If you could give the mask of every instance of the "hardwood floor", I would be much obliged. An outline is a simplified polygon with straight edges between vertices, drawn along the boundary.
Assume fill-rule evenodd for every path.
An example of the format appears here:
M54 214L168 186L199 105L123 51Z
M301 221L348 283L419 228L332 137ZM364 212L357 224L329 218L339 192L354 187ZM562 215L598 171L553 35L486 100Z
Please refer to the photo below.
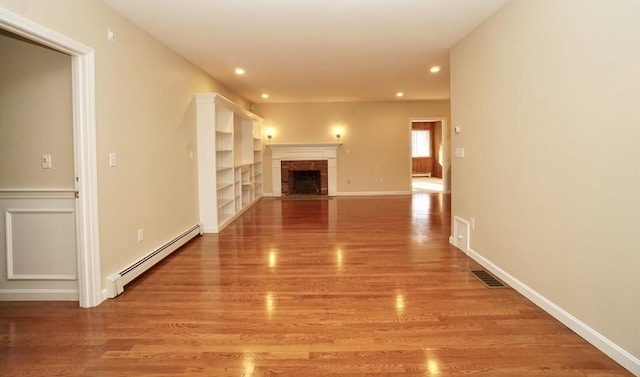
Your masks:
M198 237L127 287L122 295L93 309L79 309L76 303L0 302L0 376L451 376L468 375L499 376L631 376L624 369L512 289L488 289L467 271L467 257L447 243L450 232L450 198L442 193L397 197L337 198L330 200L281 200L265 198L218 235Z

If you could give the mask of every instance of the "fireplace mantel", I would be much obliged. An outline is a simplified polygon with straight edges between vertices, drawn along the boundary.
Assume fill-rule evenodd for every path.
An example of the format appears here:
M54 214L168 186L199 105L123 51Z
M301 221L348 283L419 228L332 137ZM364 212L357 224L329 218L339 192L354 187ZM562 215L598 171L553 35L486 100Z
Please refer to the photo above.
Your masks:
M314 158L317 159L336 158L337 149L342 143L297 143L293 144L266 144L272 151L272 158L277 158L281 160L290 158L294 160L309 159L315 159L313 158L307 158L315 156L324 158Z
M272 184L273 196L278 197L282 196L281 161L310 160L326 160L328 165L328 196L335 196L337 191L337 150L341 143L297 143L293 144L266 144L272 151Z

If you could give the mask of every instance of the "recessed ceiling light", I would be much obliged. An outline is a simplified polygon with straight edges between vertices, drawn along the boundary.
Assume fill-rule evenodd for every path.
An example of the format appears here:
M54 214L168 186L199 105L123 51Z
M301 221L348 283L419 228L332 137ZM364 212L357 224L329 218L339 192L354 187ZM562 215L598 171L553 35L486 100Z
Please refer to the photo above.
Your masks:
M441 69L441 67L439 66L434 66L430 68L430 72L433 73L438 73Z
M236 74L239 75L243 75L245 74L245 70L242 68L236 68L235 71Z
M398 97L403 97L404 93L402 92L397 92L396 95Z
M269 98L269 94L265 93L264 93L260 96L264 99L265 99Z

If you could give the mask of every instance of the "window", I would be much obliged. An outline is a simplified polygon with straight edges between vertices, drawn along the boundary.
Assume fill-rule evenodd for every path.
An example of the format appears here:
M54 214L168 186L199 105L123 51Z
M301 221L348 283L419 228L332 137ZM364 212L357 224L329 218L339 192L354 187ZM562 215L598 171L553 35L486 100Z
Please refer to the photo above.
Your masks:
M431 157L431 150L430 146L431 144L430 140L431 132L430 130L412 130L412 157Z

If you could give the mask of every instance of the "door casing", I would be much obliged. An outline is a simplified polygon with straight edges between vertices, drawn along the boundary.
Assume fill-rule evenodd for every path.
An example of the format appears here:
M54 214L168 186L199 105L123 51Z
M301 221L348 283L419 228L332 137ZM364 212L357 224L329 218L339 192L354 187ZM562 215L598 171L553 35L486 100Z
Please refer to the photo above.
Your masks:
M102 291L100 261L98 212L95 101L95 50L70 38L0 7L0 28L34 41L69 55L72 57L73 133L74 143L75 187L78 194L75 203L76 211L76 235L79 306L84 307L93 307L101 303L106 297Z
M448 143L450 139L448 128L447 118L443 117L418 117L416 118L411 118L408 125L409 129L409 145L411 145L411 137L412 123L417 122L440 122L442 129L442 147L443 163L442 176L443 192L450 192L446 189L449 187L449 177L445 168L447 166L451 167L451 160L450 162ZM409 155L408 167L409 171L409 187L411 187L412 173L412 164L413 160L410 152Z

